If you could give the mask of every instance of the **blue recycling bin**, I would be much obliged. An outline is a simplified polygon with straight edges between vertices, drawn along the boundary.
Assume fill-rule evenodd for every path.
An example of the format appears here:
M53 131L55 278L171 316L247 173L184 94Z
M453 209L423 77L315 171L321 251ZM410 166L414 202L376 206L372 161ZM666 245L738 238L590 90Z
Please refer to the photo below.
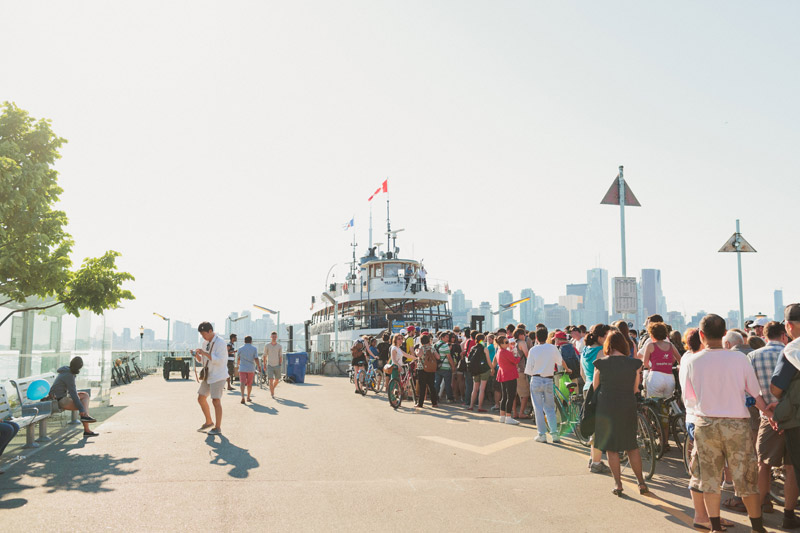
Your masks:
M286 372L287 376L291 376L294 380L295 383L304 383L304 381L308 359L308 354L305 352L293 352L287 354L287 368Z

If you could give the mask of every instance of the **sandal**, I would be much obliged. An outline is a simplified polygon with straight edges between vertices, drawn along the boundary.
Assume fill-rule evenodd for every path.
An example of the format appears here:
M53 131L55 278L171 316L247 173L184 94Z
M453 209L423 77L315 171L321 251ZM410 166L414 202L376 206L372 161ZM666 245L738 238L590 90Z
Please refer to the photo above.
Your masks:
M709 521L707 524L695 522L693 524L693 528L707 531L711 531L711 524ZM721 519L721 530L726 531L728 527L733 527L734 525L732 522Z
M612 490L612 494L617 495L615 496L621 497L623 492L623 488L615 488Z
M729 510L740 513L747 513L747 510L741 498L735 497L731 497L721 504L723 507Z
M641 495L648 494L650 493L649 489L645 483L643 483L638 485L639 491Z

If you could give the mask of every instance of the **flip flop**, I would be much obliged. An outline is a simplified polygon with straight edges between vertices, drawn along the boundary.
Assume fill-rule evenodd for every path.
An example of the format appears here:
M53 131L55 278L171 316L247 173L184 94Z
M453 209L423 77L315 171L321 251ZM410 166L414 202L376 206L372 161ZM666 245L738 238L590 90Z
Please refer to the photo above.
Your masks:
M711 531L711 525L709 521L708 525L707 525L695 522L693 525L694 528L706 531ZM733 524L728 525L728 524L721 523L722 531L726 531L728 527L732 527Z

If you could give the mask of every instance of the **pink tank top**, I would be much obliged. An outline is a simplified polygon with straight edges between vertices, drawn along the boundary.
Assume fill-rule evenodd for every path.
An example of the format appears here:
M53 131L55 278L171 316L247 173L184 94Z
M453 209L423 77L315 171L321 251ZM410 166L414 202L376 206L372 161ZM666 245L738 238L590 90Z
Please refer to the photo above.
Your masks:
M655 342L653 345L653 352L651 353L649 361L651 370L668 374L672 374L673 357L671 349L666 351L661 349Z

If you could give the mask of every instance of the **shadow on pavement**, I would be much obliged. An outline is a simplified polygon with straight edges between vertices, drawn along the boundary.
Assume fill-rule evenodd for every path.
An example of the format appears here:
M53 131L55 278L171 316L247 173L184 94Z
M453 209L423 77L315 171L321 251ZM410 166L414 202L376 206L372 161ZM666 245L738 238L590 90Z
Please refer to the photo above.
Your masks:
M278 412L276 408L262 405L254 403L246 404L250 409L258 413L276 415Z
M134 474L139 469L132 469L127 466L139 459L134 457L120 458L105 454L75 454L70 452L92 446L90 441L79 435L72 435L50 444L47 449L18 465L14 465L15 475L8 472L0 478L0 509L11 509L24 506L27 502L25 498L4 499L8 495L16 493L22 494L26 490L37 487L20 483L21 475L42 480L42 486L46 488L48 493L55 493L61 491L76 491L86 493L110 492L114 489L105 485L114 478Z
M247 450L233 445L228 438L223 435L208 435L205 442L213 449L216 455L210 462L210 464L224 466L228 465L234 467L228 473L229 476L240 479L248 478L250 470L258 467L259 463Z
M282 398L276 397L275 400L276 402L289 407L297 407L301 409L308 409L305 403L298 402Z

